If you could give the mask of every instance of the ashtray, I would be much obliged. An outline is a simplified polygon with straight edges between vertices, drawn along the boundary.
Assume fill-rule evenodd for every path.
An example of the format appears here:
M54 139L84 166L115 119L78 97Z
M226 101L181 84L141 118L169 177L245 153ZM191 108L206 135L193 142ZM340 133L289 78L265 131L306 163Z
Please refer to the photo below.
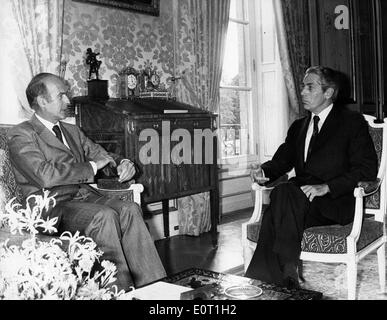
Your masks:
M245 284L243 285L236 285L229 287L225 289L224 294L232 298L241 299L247 299L254 298L259 296L263 293L262 289L256 286Z

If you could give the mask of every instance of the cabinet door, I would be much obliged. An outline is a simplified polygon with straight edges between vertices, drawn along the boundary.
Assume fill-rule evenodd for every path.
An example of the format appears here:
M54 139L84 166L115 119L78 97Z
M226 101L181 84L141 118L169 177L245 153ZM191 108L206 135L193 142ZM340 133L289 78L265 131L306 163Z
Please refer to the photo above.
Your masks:
M173 121L172 128L172 136L179 130L184 129L188 135L183 139L189 139L190 141L189 155L187 157L188 163L174 164L177 170L178 184L178 190L182 193L189 191L201 191L209 186L211 181L211 169L212 163L216 163L216 157L214 161L214 149L213 147L215 142L212 134L211 119L209 118L195 118L191 119L180 119ZM173 162L173 148L180 143L182 143L182 136L179 141L171 141L172 157ZM183 155L184 154L180 154L180 160Z
M144 190L143 194L145 203L153 202L172 197L178 190L177 173L175 166L171 164L162 164L162 154L169 151L162 146L162 123L161 119L153 120L146 120L142 121L129 119L127 129L126 149L129 157L134 160L138 167L138 173L135 180L144 185ZM154 143L158 143L158 147L152 148L152 138ZM149 163L152 156L155 162ZM141 137L146 140L140 141Z

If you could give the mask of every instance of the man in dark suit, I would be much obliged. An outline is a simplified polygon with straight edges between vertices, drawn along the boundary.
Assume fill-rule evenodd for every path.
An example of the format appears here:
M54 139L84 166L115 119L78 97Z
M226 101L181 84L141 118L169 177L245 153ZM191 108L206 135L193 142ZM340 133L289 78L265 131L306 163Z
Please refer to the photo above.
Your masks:
M289 287L298 287L298 276L296 268L301 250L301 242L304 229L315 226L338 224L343 225L353 222L355 202L353 192L358 182L377 179L377 156L368 129L368 124L360 113L350 111L335 103L338 93L338 74L332 69L321 67L312 67L306 71L302 93L304 108L310 112L308 116L295 121L289 128L285 142L279 147L272 159L252 171L252 177L259 183L264 183L263 177L269 178L268 184L295 168L295 176L285 183L280 184L272 190L270 197L270 204L263 215L259 238L252 260L246 272L245 276Z
M104 197L87 184L93 183L97 171L109 165L116 166L120 182L128 181L135 175L135 168L131 161L109 153L86 137L78 127L61 121L65 119L70 101L67 96L69 88L61 78L49 73L40 73L32 79L26 90L28 100L35 113L31 119L13 127L8 134L10 157L15 170L16 179L21 187L24 197L34 194L41 194L43 189L49 190L51 195L55 195L57 205L45 213L48 218L58 217L57 229L60 233L67 231L74 232L78 231L93 239L104 253L102 259L110 260L117 265L117 280L114 284L120 289L128 290L130 286L140 286L164 277L166 274L151 237L142 218L141 208L135 203L130 203Z

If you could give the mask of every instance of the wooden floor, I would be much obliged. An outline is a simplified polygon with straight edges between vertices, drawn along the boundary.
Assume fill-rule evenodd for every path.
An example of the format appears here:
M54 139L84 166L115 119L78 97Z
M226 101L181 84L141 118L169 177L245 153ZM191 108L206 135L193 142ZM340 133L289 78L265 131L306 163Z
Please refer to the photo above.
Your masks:
M201 268L218 272L237 273L241 272L243 263L241 241L241 224L249 219L252 213L252 209L242 211L230 214L223 218L218 228L218 245L215 249L212 244L210 233L205 233L198 237L181 235L168 238L156 241L156 246L167 273L169 275L194 267Z

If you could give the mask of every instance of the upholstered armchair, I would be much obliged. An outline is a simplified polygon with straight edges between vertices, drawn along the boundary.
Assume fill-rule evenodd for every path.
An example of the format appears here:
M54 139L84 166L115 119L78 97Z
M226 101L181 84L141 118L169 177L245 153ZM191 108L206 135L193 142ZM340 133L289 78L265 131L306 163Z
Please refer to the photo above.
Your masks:
M17 185L9 157L9 153L6 134L8 129L12 126L2 125L0 127L0 211L3 211L6 203L10 200L15 197L18 203L22 203L22 194L19 186ZM112 190L99 189L99 192L109 197L117 198L124 201L135 202L141 205L141 193L144 189L142 184L138 184L132 183L128 189ZM19 245L26 239L27 235L11 235L5 227L1 228L0 225L0 242L9 239L9 244ZM37 238L43 241L50 241L54 236L39 234Z
M386 209L387 183L385 177L386 168L387 130L387 118L383 124L374 124L375 117L365 115L378 157L379 166L377 180L368 182L360 182L354 191L355 203L355 213L354 222L344 226L338 225L315 227L304 230L301 246L301 260L315 261L329 263L345 263L347 267L348 299L352 300L356 298L357 264L362 258L376 250L378 262L379 280L381 292L385 292L385 248L387 239L385 221ZM242 242L245 271L252 258L258 240L261 221L261 215L265 205L269 203L269 192L276 186L264 187L255 183L251 186L255 194L255 202L254 211L250 220L242 225Z

